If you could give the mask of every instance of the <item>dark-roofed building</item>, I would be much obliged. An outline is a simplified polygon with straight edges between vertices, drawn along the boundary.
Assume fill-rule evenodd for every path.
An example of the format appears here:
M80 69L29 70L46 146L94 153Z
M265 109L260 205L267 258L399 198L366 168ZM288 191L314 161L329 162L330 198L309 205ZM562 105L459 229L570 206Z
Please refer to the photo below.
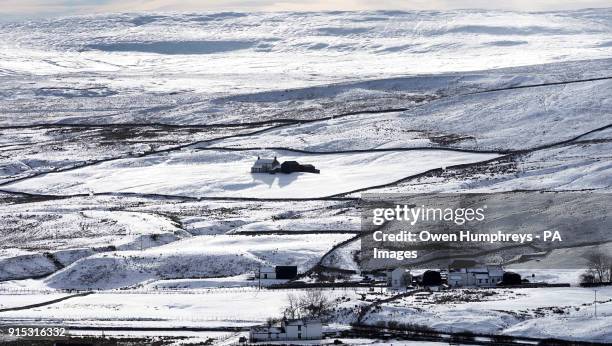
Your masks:
M280 168L280 172L288 174L288 173L297 172L320 173L320 171L310 164L301 164L296 161L285 161L281 164Z
M260 268L259 275L260 279L284 279L289 280L294 279L297 275L298 271L297 270L297 266L275 266L273 267L269 266L265 266Z
M275 270L277 279L294 279L297 275L297 266L276 266Z

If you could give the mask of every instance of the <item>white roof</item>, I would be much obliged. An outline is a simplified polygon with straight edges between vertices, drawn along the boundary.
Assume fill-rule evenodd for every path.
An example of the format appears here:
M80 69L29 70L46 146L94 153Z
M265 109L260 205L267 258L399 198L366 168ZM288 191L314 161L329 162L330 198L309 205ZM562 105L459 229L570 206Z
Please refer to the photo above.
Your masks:
M275 159L272 159L260 158L255 161L254 166L260 166L266 164L273 164L279 161L275 161Z

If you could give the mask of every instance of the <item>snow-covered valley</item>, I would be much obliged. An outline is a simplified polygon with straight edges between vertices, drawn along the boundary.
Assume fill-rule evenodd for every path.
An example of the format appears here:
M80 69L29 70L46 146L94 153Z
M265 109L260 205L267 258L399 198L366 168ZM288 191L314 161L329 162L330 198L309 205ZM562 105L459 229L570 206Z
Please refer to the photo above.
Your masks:
M395 293L387 289L381 295L361 287L331 289L335 283L359 281L361 196L366 193L415 193L541 191L612 193L612 8L556 12L462 11L393 12L181 13L96 15L0 24L0 286L0 324L68 324L81 327L244 328L281 315L289 293L298 294L304 289L257 289L252 276L263 266L296 265L304 283L331 285L322 291L338 302L328 333L346 330L359 319L360 309ZM512 268L553 283L570 283L571 287L529 288L512 292L495 288L476 301L464 300L471 292L435 293L428 303L410 297L394 299L363 316L363 323L375 327L380 320L417 324L444 333L458 331L526 337L612 342L612 291L601 288L598 320L591 318L592 289L577 286L582 270L540 271L535 260ZM314 165L321 173L250 173L257 156ZM551 251L549 261L609 248L608 242ZM209 331L212 342L232 344L245 332ZM563 312L551 311L563 299ZM93 294L70 297L75 291ZM192 335L182 341L202 341Z

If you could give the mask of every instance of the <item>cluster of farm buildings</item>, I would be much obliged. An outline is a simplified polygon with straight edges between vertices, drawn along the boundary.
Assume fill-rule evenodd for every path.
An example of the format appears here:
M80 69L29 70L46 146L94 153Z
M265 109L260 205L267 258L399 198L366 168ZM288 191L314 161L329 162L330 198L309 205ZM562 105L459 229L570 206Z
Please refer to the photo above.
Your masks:
M519 285L524 282L518 274L505 271L501 265L477 265L451 269L447 271L428 270L418 275L413 275L409 269L401 267L385 272L387 286L392 289L410 289L417 285L434 290L448 288L473 287L491 287L513 285ZM293 320L283 319L276 322L250 328L249 342L300 340L317 340L322 338L322 324L320 320L306 319L299 319ZM261 267L255 276L260 280L292 280L298 277L297 266L284 266L271 266Z
M481 287L485 288L490 287L520 285L529 281L520 278L519 274L512 272L505 271L501 265L490 265L478 265L462 267L458 268L454 267L448 270L429 270L417 275L413 275L410 270L403 267L399 267L385 272L387 286L394 289L404 289L416 286L420 286L432 288L440 286L435 289L442 288ZM297 266L286 265L280 266L262 266L256 274L256 278L260 280L292 280L297 278L298 274Z
M407 269L400 267L387 272L387 282L390 287L396 289L403 289L418 285L431 288L429 289L472 287L490 287L514 285L519 285L524 283L519 274L504 271L501 265L483 265L474 267L454 268L448 271L439 271L429 270L419 275L414 275Z

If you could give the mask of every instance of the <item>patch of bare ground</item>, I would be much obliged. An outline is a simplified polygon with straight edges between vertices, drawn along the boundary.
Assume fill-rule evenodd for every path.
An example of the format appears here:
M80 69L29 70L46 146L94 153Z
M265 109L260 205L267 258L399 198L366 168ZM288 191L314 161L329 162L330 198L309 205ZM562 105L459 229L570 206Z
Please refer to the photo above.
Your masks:
M443 146L448 146L456 144L465 141L475 141L475 137L469 135L453 134L429 134L428 137L430 141L438 145Z

